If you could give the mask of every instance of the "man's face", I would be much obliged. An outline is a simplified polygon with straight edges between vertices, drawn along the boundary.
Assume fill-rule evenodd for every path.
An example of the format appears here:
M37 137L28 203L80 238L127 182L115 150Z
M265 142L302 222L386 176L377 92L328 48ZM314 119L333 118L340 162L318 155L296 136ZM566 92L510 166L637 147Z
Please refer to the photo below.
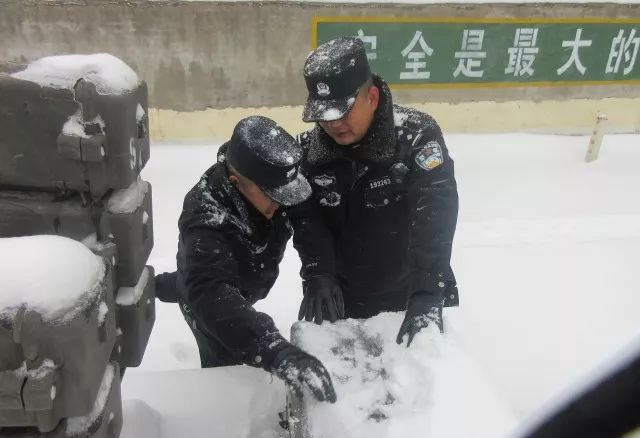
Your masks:
M341 145L348 145L359 142L365 135L369 129L373 120L374 114L377 108L379 100L379 89L373 85L368 87L362 88L356 97L356 101L350 111L341 119L335 121L325 122L322 121L318 123L332 139L337 143Z
M278 209L280 205L267 196L254 182L245 177L230 174L229 179L253 207L268 219L271 219Z

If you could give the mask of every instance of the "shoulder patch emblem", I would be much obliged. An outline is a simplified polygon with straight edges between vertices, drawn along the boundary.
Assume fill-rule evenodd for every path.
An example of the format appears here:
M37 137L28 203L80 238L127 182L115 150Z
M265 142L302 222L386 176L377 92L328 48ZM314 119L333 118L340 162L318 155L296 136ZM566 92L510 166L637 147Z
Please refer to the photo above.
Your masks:
M433 169L444 163L443 154L442 149L438 142L434 141L430 141L416 154L415 158L415 162L423 169L428 171Z

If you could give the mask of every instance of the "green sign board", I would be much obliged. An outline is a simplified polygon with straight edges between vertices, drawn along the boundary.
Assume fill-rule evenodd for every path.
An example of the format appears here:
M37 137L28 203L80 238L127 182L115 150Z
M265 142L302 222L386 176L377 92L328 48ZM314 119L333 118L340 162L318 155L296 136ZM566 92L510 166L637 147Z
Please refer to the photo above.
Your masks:
M590 85L640 82L640 61L638 55L640 44L640 19L500 19L445 18L433 19L378 17L316 17L312 25L312 43L313 47L339 36L358 36L363 40L372 69L393 85L411 87L452 87L550 85Z

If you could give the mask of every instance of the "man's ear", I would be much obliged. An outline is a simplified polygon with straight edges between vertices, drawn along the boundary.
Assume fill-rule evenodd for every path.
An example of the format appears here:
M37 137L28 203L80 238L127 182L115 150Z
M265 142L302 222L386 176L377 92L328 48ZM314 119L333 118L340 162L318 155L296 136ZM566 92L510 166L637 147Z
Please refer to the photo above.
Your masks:
M237 176L232 174L231 173L228 178L232 185L233 185L237 188L239 184L239 180Z
M378 106L380 98L380 92L378 87L374 85L369 88L367 97L368 97L369 102L374 110L376 110Z

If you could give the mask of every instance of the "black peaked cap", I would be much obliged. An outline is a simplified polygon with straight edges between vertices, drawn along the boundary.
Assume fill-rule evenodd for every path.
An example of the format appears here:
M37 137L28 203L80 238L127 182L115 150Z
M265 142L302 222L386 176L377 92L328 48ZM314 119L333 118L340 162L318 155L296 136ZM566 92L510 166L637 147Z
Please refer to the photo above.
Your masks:
M308 97L302 117L305 122L338 120L344 117L353 106L358 90L371 76L371 72L364 45L360 39L355 37L339 37L321 45L308 56L305 63L303 72L308 92Z
M311 194L311 188L307 180L298 172L303 153L302 148L292 136L272 120L261 116L251 116L240 121L236 126L227 147L226 160L238 172L255 183L272 199L282 205L287 206L296 205L308 199Z

